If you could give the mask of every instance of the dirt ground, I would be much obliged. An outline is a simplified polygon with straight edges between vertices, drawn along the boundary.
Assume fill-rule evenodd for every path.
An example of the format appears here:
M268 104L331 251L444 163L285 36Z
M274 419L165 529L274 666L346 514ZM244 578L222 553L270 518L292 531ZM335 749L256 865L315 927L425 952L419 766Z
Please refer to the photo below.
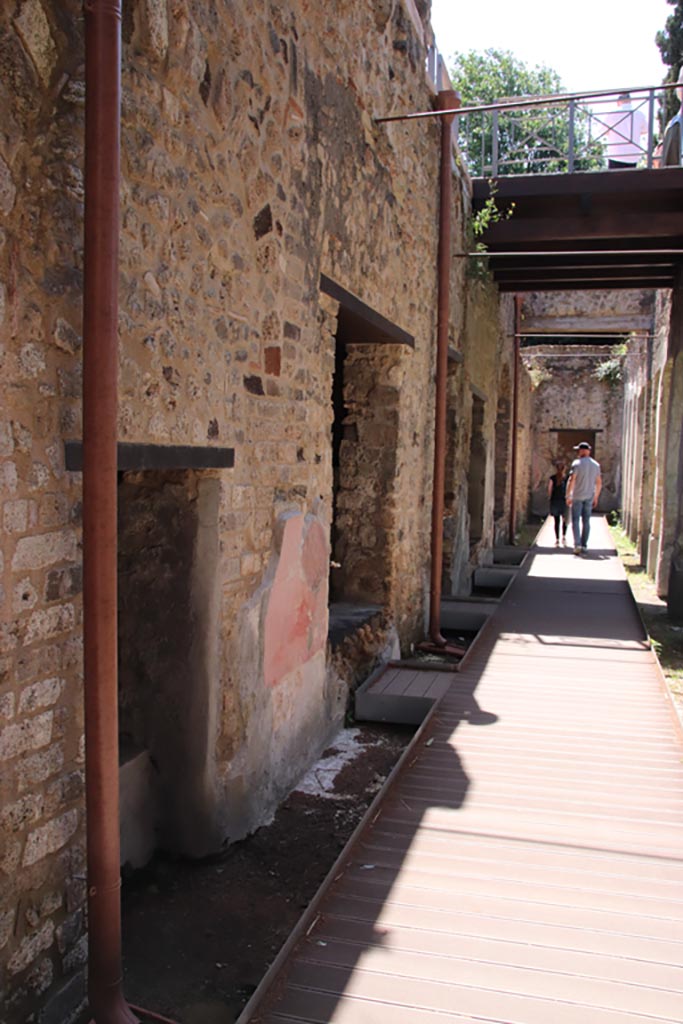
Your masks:
M123 913L124 987L129 1002L184 1024L233 1024L412 736L413 729L365 724L344 731L280 808L273 822L215 857L198 863L159 858L124 882L122 903Z

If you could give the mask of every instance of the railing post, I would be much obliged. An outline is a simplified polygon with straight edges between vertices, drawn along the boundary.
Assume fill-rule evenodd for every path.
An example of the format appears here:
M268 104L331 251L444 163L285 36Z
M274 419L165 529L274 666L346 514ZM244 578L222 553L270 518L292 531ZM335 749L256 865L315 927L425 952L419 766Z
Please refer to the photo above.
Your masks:
M647 153L647 168L651 169L653 165L653 150L654 128L654 108L655 94L654 89L650 89L648 101L648 130Z
M572 98L569 103L569 123L568 146L568 173L573 173L574 169L575 153L575 125L576 103Z
M496 177L498 173L498 156L499 152L498 143L499 119L499 112L497 109L493 111L492 118L492 167L491 172L493 177Z

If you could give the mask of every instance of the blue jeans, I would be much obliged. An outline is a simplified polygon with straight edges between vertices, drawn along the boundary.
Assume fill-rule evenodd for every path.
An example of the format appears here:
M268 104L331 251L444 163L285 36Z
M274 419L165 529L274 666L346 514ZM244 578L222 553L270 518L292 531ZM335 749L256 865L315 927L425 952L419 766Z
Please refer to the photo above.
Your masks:
M589 498L582 500L573 500L571 506L571 513L574 542L575 547L579 547L586 548L590 531L590 518L592 509L593 499ZM578 526L581 521L581 528Z

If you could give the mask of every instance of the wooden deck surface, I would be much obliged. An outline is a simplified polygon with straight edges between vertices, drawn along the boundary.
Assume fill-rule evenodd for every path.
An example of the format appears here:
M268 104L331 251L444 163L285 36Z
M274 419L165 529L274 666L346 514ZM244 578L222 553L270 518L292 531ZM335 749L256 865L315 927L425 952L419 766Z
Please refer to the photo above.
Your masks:
M239 1023L438 1024L488 1021L503 1024L647 1024L683 1021L683 749L681 735L603 521L593 521L590 552L584 558L542 546L551 539L546 527L534 558L525 566L495 614L495 622L465 670L454 678L374 817L357 836L337 874L320 897L297 942L241 1015Z

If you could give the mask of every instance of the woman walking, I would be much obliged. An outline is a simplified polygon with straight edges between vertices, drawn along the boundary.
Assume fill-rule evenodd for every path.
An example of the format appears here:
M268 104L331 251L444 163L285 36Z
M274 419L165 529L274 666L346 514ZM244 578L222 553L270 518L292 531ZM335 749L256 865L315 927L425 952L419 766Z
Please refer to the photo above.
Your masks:
M555 541L555 546L560 546L560 539L566 545L567 517L566 491L567 481L566 465L558 460L555 464L556 472L549 478L548 487L549 510L554 519Z

